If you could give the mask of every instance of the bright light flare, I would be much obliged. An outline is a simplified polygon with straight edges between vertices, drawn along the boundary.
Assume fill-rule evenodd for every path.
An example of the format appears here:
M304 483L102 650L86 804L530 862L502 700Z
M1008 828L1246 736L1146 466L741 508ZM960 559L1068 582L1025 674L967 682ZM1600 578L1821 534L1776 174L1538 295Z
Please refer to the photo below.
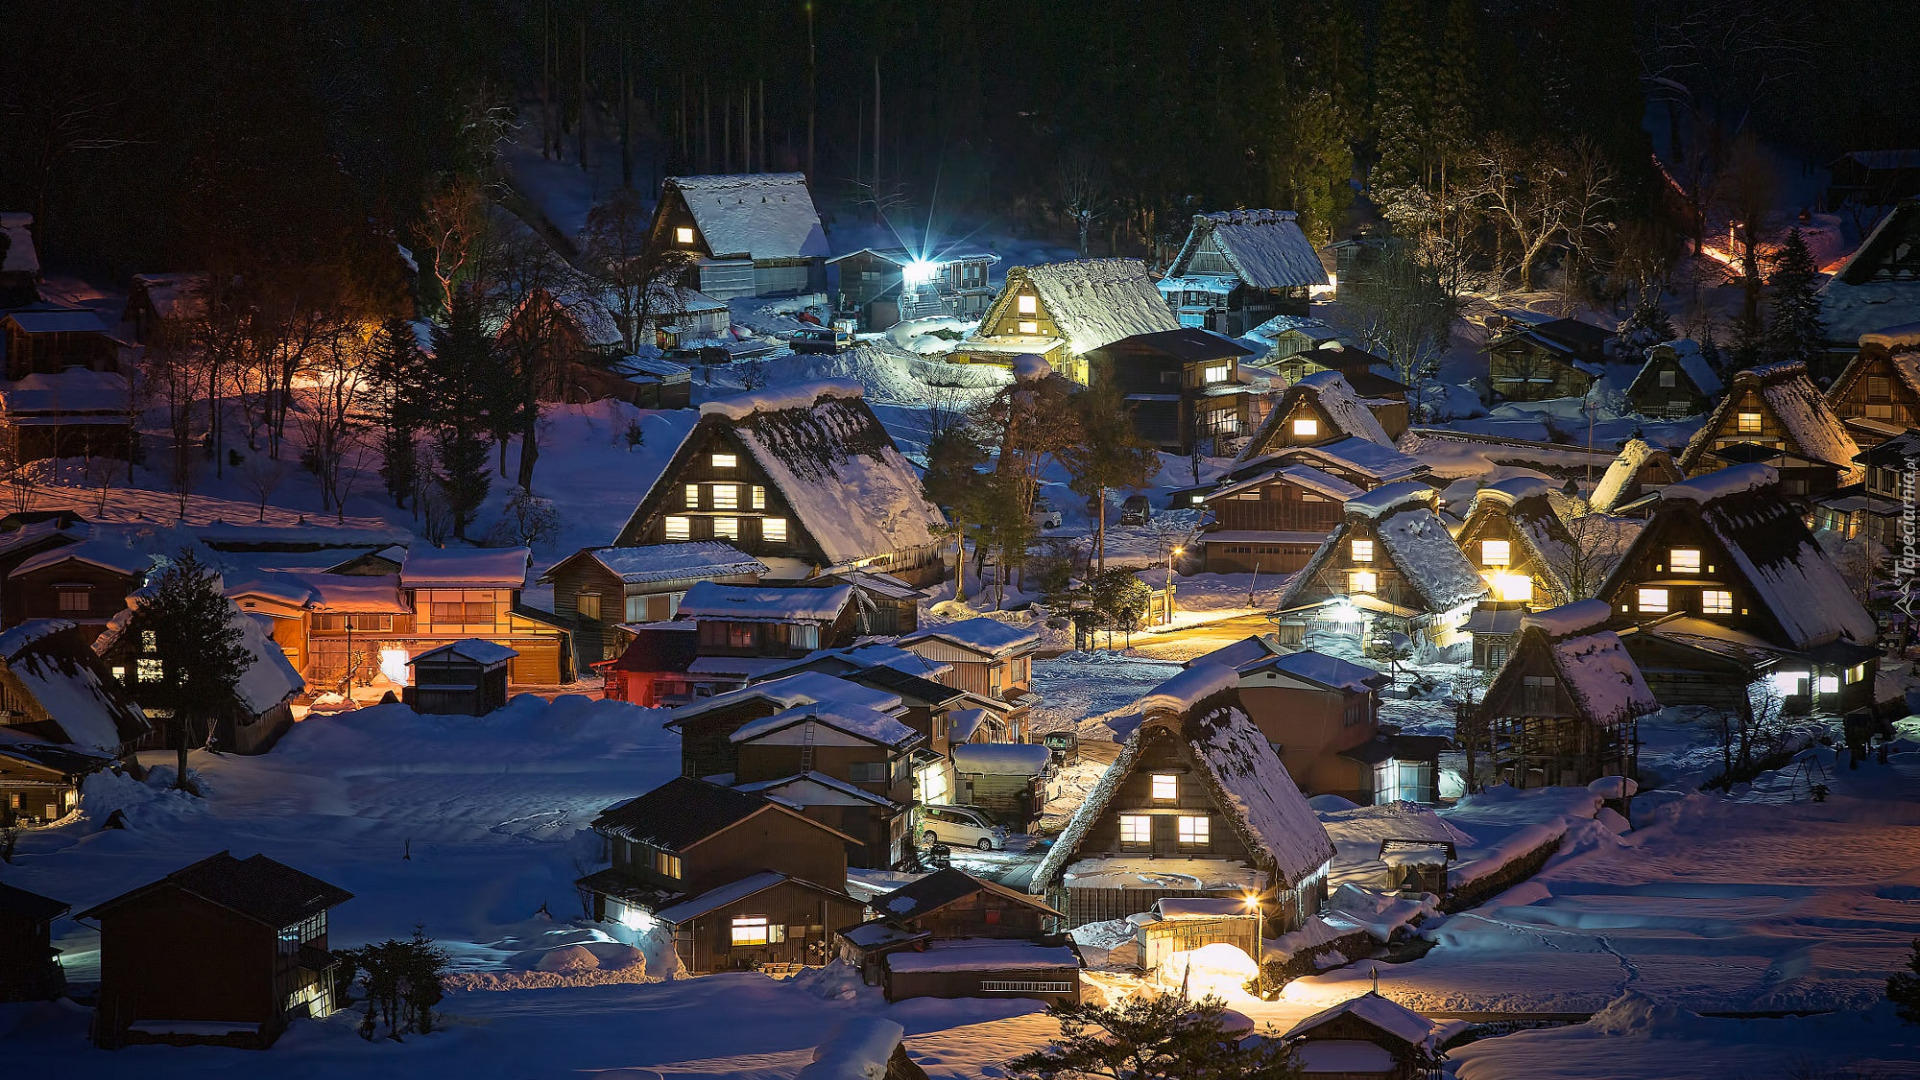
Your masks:
M925 259L916 258L902 268L903 281L909 286L918 286L932 281L939 272L939 264Z
M1530 575L1510 573L1496 573L1491 576L1491 584L1497 601L1528 601L1532 599L1533 583Z

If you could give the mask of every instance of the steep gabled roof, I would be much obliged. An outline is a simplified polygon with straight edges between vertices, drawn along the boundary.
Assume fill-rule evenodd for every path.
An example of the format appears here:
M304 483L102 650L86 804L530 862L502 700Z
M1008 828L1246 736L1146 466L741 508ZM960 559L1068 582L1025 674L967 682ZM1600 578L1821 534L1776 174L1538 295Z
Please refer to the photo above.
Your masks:
M968 897L984 892L1057 918L1062 914L1032 896L951 868L943 868L874 899L869 906L881 920L905 920L922 917Z
M1011 268L1001 293L983 320L983 325L997 318L1020 290L1023 281L1037 292L1042 306L1058 328L1071 353L1077 355L1129 336L1179 328L1178 320L1157 289L1143 262L1136 259L1106 258L1053 263Z
M1786 433L1800 454L1839 467L1843 483L1855 483L1863 478L1853 459L1860 450L1845 426L1810 379L1803 364L1796 361L1769 365L1736 373L1731 388L1683 452L1679 467L1691 475L1720 436L1734 434L1733 416L1746 391L1752 390Z
M687 206L709 251L717 258L748 257L759 260L804 257L824 257L831 253L804 175L797 172L666 177L665 193L677 192Z
M153 274L137 274L132 277L133 289L136 293L144 294L157 317L163 320L185 320L198 318L205 308L205 293L211 280L206 272L176 272Z
M1691 339L1677 339L1652 346L1647 350L1646 359L1628 388L1629 395L1634 395L1655 389L1649 384L1664 360L1671 359L1685 375L1688 381L1699 394L1711 400L1724 389L1719 375L1707 361L1698 342Z
M1446 612L1486 595L1489 588L1458 548L1452 534L1432 509L1433 489L1417 482L1407 481L1380 487L1348 501L1346 517L1288 584L1277 605L1283 610L1296 606L1356 527L1367 522L1380 542L1380 556L1404 577L1429 612Z
M1070 818L1062 833L1032 876L1029 891L1042 892L1072 863L1087 835L1135 766L1143 740L1163 731L1185 742L1220 814L1244 842L1255 863L1290 886L1305 879L1333 859L1332 841L1265 737L1248 718L1239 701L1237 672L1219 665L1202 664L1182 671L1140 701L1143 722L1128 738L1116 760Z
M767 812L789 814L834 835L854 839L763 795L738 790L692 777L679 776L646 793L602 810L590 826L598 833L681 852L757 814Z
M1678 481L1681 477L1668 452L1638 438L1632 438L1623 446L1594 489L1589 499L1589 508L1596 513L1611 513L1622 504L1640 496L1638 473L1651 463L1658 465L1662 462L1669 482Z
M1844 639L1858 645L1871 645L1877 637L1876 624L1808 530L1798 510L1780 495L1777 472L1764 464L1732 466L1664 488L1647 526L1638 534L1601 592L1611 598L1632 586L1631 575L1643 552L1665 536L1667 518L1693 519L1723 547L1733 568L1758 597L1760 607L1780 630L1780 644L1792 649L1806 649Z
M1411 1048L1434 1049L1436 1029L1431 1020L1373 991L1345 1001L1316 1013L1298 1022L1284 1034L1283 1039L1296 1039L1342 1016L1350 1016L1387 1035Z
M1464 552L1468 543L1475 539L1482 524L1490 517L1504 516L1509 523L1512 534L1524 547L1537 576L1544 576L1549 595L1562 602L1571 596L1562 572L1574 543L1552 500L1552 488L1545 481L1532 477L1505 480L1489 485L1476 493L1458 534L1458 540Z
M1335 431L1343 436L1359 438L1390 449L1395 445L1340 371L1326 370L1308 375L1286 389L1270 409L1261 426L1236 458L1236 462L1245 463L1276 450L1268 444L1302 398L1311 400Z
M1334 475L1308 465L1298 464L1286 464L1258 473L1246 479L1216 489L1204 496L1202 501L1209 503L1247 491L1257 489L1276 481L1286 481L1333 500L1345 501L1361 494L1361 489Z
M151 730L143 711L81 638L76 624L64 620L40 619L27 621L0 634L0 661L46 714L59 735L42 731L55 742L115 755Z
M1483 709L1496 714L1513 695L1529 668L1523 657L1534 650L1543 653L1581 718L1594 725L1611 726L1661 709L1640 671L1616 632L1600 629L1612 615L1612 607L1602 600L1585 600L1526 616L1513 654L1485 695Z
M104 902L74 917L78 919L96 918L128 902L165 887L172 887L275 929L293 925L353 898L351 893L259 853L242 861L224 850L156 881Z
M1910 344L1891 345L1870 339L1876 335L1863 335L1862 346L1827 390L1828 401L1841 401L1875 362L1884 359L1893 377L1897 378L1910 394L1920 398L1920 353Z
M1229 211L1195 215L1189 236L1169 268L1167 277L1179 278L1188 274L1191 260L1210 235L1240 281L1259 289L1283 289L1328 284L1328 278L1317 252L1298 225L1293 211L1256 209Z

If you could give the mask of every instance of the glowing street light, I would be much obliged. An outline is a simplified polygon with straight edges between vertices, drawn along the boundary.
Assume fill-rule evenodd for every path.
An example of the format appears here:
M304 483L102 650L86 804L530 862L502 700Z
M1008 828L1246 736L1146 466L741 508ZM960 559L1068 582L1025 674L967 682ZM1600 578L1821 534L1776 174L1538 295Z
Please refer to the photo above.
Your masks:
M939 264L920 258L915 258L902 268L903 282L910 287L921 285L932 281L939 271Z
M1172 580L1175 559L1184 552L1184 547L1176 545L1170 549L1167 572L1166 589L1166 621L1168 625L1172 624L1174 617L1174 588Z

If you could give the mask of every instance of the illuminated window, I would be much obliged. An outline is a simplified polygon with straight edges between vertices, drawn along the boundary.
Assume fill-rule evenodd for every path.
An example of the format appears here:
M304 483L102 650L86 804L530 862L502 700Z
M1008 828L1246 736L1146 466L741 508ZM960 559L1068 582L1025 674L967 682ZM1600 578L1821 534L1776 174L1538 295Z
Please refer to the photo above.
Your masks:
M717 517L712 520L714 538L736 541L739 537L739 519L734 517Z
M755 643L755 636L752 624L740 623L728 623L727 628L727 646L735 648L752 648Z
M694 242L694 231L692 227L687 227L684 226L675 228L675 242L681 244L690 244Z
M163 677L163 668L160 659L140 658L136 660L136 679L141 682L160 682Z
M1147 815L1120 815L1120 839L1123 844L1147 844L1151 842L1152 832L1152 818Z
M1178 790L1177 776L1173 774L1154 774L1151 779L1152 798L1156 800L1173 800L1177 798Z
M730 453L715 453L711 455L710 462L713 468L728 469L737 467L737 455Z
M765 509L765 487L760 485L753 485L750 490L750 508L756 510Z
M1670 550L1669 565L1671 572L1678 573L1696 574L1700 572L1701 566L1701 552L1697 549L1682 549L1676 548Z
M1206 845L1209 841L1209 818L1205 816L1183 816L1178 819L1178 842L1183 845Z
M713 502L713 509L734 510L739 508L739 486L732 484L717 484L712 486Z
M1483 540L1481 544L1481 556L1483 566L1492 567L1503 567L1510 564L1510 540Z
M79 613L89 612L91 606L89 592L84 589L71 588L58 590L58 610L62 612Z
M1356 570L1349 573L1349 591L1358 594L1371 594L1377 591L1377 575L1371 571Z
M734 917L731 923L731 944L735 946L755 946L768 944L770 940L770 925L768 917L763 915L743 915Z
M1017 333L1024 335L1036 335L1039 333L1038 322L1030 320L1023 320L1018 322L1017 327Z
M684 488L685 502L686 507L691 509L698 508L700 504L700 486L696 484L686 484Z
M1762 423L1761 414L1757 412L1739 412L1737 416L1736 431L1741 434L1759 434L1762 429Z
M1225 383L1229 377L1229 366L1224 364L1210 367L1203 369L1203 383L1209 384Z
M1294 436L1299 437L1317 437L1318 431L1317 418L1306 417L1293 419L1291 429Z
M1820 676L1817 681L1817 691L1823 694L1837 694L1840 689L1840 680L1838 676Z
M576 612L580 618L595 621L601 619L601 603L602 597L597 593L579 593L576 598Z
M682 877L682 867L681 858L677 855L662 851L656 851L654 857L654 869L659 873L669 878L678 879Z
M1037 315L1037 297L1032 294L1020 294L1017 299L1017 313L1023 315Z
M1351 560L1356 563L1372 563L1374 556L1374 542L1369 539L1356 539L1351 542Z
M1701 611L1706 614L1732 614L1732 595L1730 591L1722 590L1702 590Z
M788 538L787 523L786 519L769 517L760 519L761 540L769 542L785 542Z
M1659 614L1667 613L1669 609L1669 597L1668 590L1661 588L1640 588L1637 592L1637 602L1642 613Z
M683 516L669 516L664 519L664 538L669 541L682 540L687 540L691 538L690 518Z
M141 641L142 651L151 653L157 651L157 639L156 632L151 630L143 630L141 636Z
M1663 370L1658 373L1658 386L1661 388L1675 388L1677 385L1676 372L1671 369Z
M1864 680L1866 676L1866 665L1863 663L1848 669L1846 673L1846 683L1851 684Z

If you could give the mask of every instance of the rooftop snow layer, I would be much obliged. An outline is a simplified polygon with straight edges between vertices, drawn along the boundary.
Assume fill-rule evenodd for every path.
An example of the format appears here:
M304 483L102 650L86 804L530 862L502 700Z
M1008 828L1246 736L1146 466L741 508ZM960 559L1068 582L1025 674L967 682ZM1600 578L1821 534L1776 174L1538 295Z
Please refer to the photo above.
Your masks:
M889 970L897 972L972 971L1011 971L1050 968L1079 968L1079 959L1072 949L1065 946L1047 946L1027 941L987 938L962 938L930 942L924 951L902 951L888 954L886 960Z
M603 547L590 549L592 557L629 585L671 580L767 573L769 569L757 559L722 541L702 540L635 547Z
M1555 664L1570 695L1576 699L1594 723L1608 725L1660 710L1661 706L1647 685L1637 665L1613 631L1601 632L1555 640L1551 647Z
M1309 649L1275 655L1240 668L1241 673L1269 670L1284 672L1326 686L1345 690L1354 693L1367 693L1391 680L1388 676L1372 668Z
M142 577L151 566L153 557L144 546L134 547L125 541L132 539L130 534L124 538L108 537L50 549L36 554L22 561L8 576L18 577L68 561L75 561L134 578Z
M1656 453L1665 453L1642 439L1633 437L1623 446L1594 489L1589 499L1589 507L1597 513L1609 513L1620 503L1623 493L1628 490L1648 460Z
M1429 508L1417 507L1390 513L1377 524L1376 533L1390 560L1425 602L1432 612L1445 612L1486 595L1489 587L1461 551L1446 526Z
M1243 281L1259 289L1279 289L1328 284L1328 277L1315 248L1300 229L1293 212L1255 209L1219 212L1196 216L1191 235L1172 265L1171 274L1187 274L1191 253L1209 232Z
M492 549L440 549L421 542L409 546L400 573L401 584L407 588L498 588L519 589L525 586L530 550L524 547Z
M6 411L14 423L34 423L42 416L62 417L78 414L105 414L122 417L132 407L128 380L122 374L73 368L57 373L33 373L13 381L0 392Z
M831 252L804 175L798 172L667 177L664 187L680 192L709 251L716 257L744 256L762 260L767 259L828 256Z
M749 700L769 700L784 709L815 702L829 702L858 705L887 712L898 711L904 703L898 695L817 672L807 671L756 683L677 707L673 710L674 724L711 711L730 707Z
M1886 327L1863 334L1858 339L1860 346L1878 345L1891 351L1912 349L1920 346L1920 322L1913 322Z
M1136 259L1106 258L1043 264L1021 268L1066 341L1070 352L1077 355L1132 335L1179 328L1179 322L1155 286L1144 262Z
M735 743L746 742L800 723L812 721L845 733L889 747L897 747L918 737L919 733L893 716L873 708L841 701L828 700L801 705L746 724L731 734L729 740Z
M1352 998L1305 1018L1291 1028L1283 1038L1291 1039L1310 1032L1341 1016L1350 1015L1415 1047L1431 1047L1435 1027L1426 1017L1382 996L1375 992Z
M1413 481L1405 481L1378 487L1348 500L1345 505L1346 511L1376 520L1395 511L1413 508L1431 508L1435 495L1434 489L1429 485Z
M1526 614L1522 620L1522 627L1539 627L1550 637L1557 638L1578 633L1605 624L1612 615L1612 608L1605 600L1587 599L1546 610Z
M519 653L513 648L483 639L467 638L420 653L408 661L409 666L428 660L438 660L452 658L463 659L488 667L507 662L518 657Z
M1779 479L1776 470L1764 464L1753 463L1733 466L1697 476L1684 481L1666 486L1661 492L1662 499L1682 499L1702 504L1732 495L1754 491L1775 485Z
M934 638L942 639L996 657L1039 643L1039 633L1034 629L1016 626L985 616L981 616L955 622L923 628L900 639L902 646Z
M147 730L145 715L123 694L108 687L85 658L64 655L58 651L38 648L49 636L74 627L65 620L30 620L0 636L0 656L6 657L6 670L18 680L21 688L61 730L65 743L115 754Z
M956 773L1032 776L1045 774L1051 760L1051 752L1045 745L1034 743L967 743L953 746L950 753Z
M700 415L717 415L738 421L756 413L768 413L791 409L805 409L814 406L822 397L859 398L865 396L862 384L853 379L830 379L792 384L753 391L705 402L700 407Z
M679 604L678 613L681 618L771 622L833 622L844 611L852 595L852 586L844 585L825 587L763 587L727 585L702 580L689 588Z
M1359 437L1384 446L1394 445L1372 412L1363 404L1344 375L1338 371L1330 369L1308 374L1295 385L1312 396L1342 434Z
M676 924L693 919L759 893L791 879L788 875L772 871L761 871L657 911L655 916L665 923Z
M1223 665L1202 663L1190 666L1153 689L1139 700L1138 709L1143 715L1157 711L1189 712L1210 696L1238 687L1238 674L1233 668Z

